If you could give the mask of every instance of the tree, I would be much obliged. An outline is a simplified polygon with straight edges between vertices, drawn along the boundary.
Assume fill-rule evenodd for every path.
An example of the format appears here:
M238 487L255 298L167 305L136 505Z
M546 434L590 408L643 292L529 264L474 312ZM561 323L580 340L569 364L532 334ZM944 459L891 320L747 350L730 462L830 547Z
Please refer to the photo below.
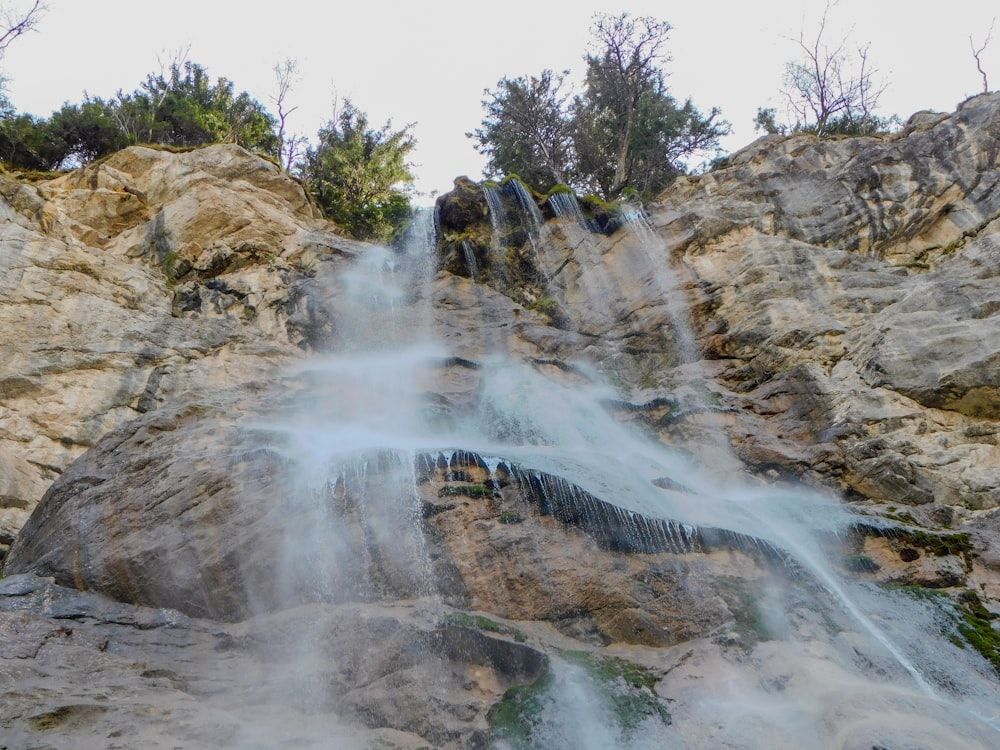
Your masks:
M186 60L182 65L171 64L169 80L162 75L149 77L127 103L137 107L140 119L146 121L151 142L183 146L195 146L213 143L235 143L251 150L276 155L277 138L274 132L274 118L246 92L235 94L234 84L226 78L218 78L213 85L204 67Z
M128 140L118 127L106 103L100 100L85 97L84 103L78 105L66 104L59 110L53 113L45 125L51 136L61 147L57 162L50 165L50 170L85 164L115 152L128 145Z
M135 143L153 143L180 146L197 146L223 142L233 143L270 156L278 156L278 138L274 131L275 119L245 91L236 95L233 83L223 77L212 82L204 68L191 62L180 63L175 60L168 73L150 74L137 90L128 94L121 91L107 100L85 94L83 104L65 104L48 119L16 114L9 106L0 119L0 156L16 167L47 170L79 166Z
M681 105L669 94L659 62L667 59L662 51L670 25L647 17L632 19L627 13L616 16L598 15L593 29L597 51L585 57L587 67L584 92L571 100L561 89L568 71L558 76L547 70L538 78L501 79L495 92L486 91L484 126L467 135L478 139L478 150L489 156L488 174L517 174L536 186L547 189L557 183L566 183L578 190L597 193L610 201L631 190L646 198L660 193L686 166L686 161L695 154L718 149L718 138L728 132L728 124L720 120L717 108L704 118L690 100Z
M668 23L648 17L633 18L624 13L617 16L597 15L593 29L596 51L585 57L587 68L584 93L573 101L573 120L579 173L583 185L609 199L619 198L626 191L634 190L642 197L653 197L667 187L686 167L686 160L696 153L718 150L718 139L729 131L729 124L719 119L720 111L715 107L705 118L689 99L682 106L670 95L660 63L670 61L663 49L671 28Z
M825 39L832 3L828 0L820 19L815 37L809 42L802 31L797 41L803 56L800 60L787 63L784 82L789 109L797 120L792 130L810 132L823 136L837 134L860 135L884 130L888 122L876 116L875 111L885 86L877 83L869 59L869 44L858 48L853 53L848 47L849 33L830 46Z
M358 239L388 241L396 235L410 216L409 187L414 180L407 157L417 143L411 134L413 123L395 131L390 121L377 130L369 126L366 114L355 107L348 99L344 105L318 133L318 146L307 149L299 171L309 190L328 217Z
M245 91L236 95L234 84L222 76L213 83L204 67L176 57L167 70L162 69L158 74L149 74L136 90L130 93L119 90L115 96L107 100L87 98L87 102L105 108L122 134L126 143L151 143L180 146L197 146L215 143L235 143L247 149L276 157L278 153L278 138L274 131L275 119Z
M21 168L46 171L56 168L61 161L64 150L63 146L54 139L46 126L47 122L28 114L9 113L0 122L0 159L10 164Z
M974 43L971 34L969 37L970 47L975 60L977 69L982 77L983 83L983 93L989 93L989 84L987 74L982 66L981 56L991 41L993 31L996 21L996 17L994 17L981 45L977 48Z
M566 115L568 95L561 92L567 71L561 75L545 69L539 77L503 78L498 82L496 91L484 91L488 98L483 101L486 114L481 127L466 136L478 139L477 150L488 156L487 171L490 176L516 174L530 184L547 186L570 181L573 153L571 125Z
M657 66L658 60L669 60L660 52L671 26L650 17L634 19L625 14L614 17L602 14L597 16L593 31L598 45L597 54L587 55L586 93L576 101L577 124L586 134L586 151L591 160L590 168L582 170L591 173L607 198L617 196L627 185L634 166L639 128L646 135L656 127L648 127L644 117L659 117L662 113L662 99L665 95L664 76Z
M271 97L277 109L277 135L279 164L287 172L297 160L299 155L299 150L304 144L306 140L303 136L287 134L287 119L298 107L288 107L288 97L294 85L298 79L298 63L296 59L288 58L273 68L278 89L276 94Z
M761 131L769 135L778 134L784 134L788 131L786 126L777 122L777 114L775 108L758 108L756 116L754 120L754 132Z

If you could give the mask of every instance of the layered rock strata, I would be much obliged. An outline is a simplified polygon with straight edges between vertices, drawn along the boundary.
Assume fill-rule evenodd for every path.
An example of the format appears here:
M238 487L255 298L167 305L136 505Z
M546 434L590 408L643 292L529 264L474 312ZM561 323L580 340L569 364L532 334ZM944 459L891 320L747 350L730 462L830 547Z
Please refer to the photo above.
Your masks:
M954 639L989 620L1000 601L998 397L1000 228L1000 94L967 100L953 115L917 114L897 134L825 141L806 135L760 139L714 172L681 179L653 205L611 219L568 210L564 193L522 220L523 190L492 223L497 196L466 180L440 200L441 262L379 312L351 294L351 277L369 259L390 270L402 256L344 239L318 217L299 185L271 164L229 145L176 154L134 147L88 168L38 183L0 179L4 245L0 316L6 331L0 387L0 542L14 542L0 587L1 670L10 676L0 726L15 741L100 747L313 742L331 732L357 747L488 747L499 741L535 747L552 729L524 706L548 706L578 678L636 716L617 715L616 742L640 736L696 746L724 743L745 729L764 746L800 747L802 738L719 707L732 684L784 717L790 684L828 743L859 747L912 739L884 717L905 715L941 744L993 747L991 730L922 695L895 689L921 671L865 645L864 629L830 599L831 581L861 579L878 607L875 584L951 592L936 615L903 608L915 622L952 623ZM703 525L630 508L626 482L597 491L563 476L455 442L475 421L492 443L550 449L560 420L528 394L517 416L493 412L499 358L573 394L597 394L566 403L608 414L731 484L760 490L792 479L849 502L855 521L816 541L835 563L826 582L798 550L729 528L724 517ZM328 394L301 373L331 351L349 359L383 336L391 353L428 335L436 342L412 386L369 368L362 378L386 378L383 434L408 435L410 416L392 399L411 387L430 435L449 435L447 455L434 445L371 447L360 430L355 457L314 483L301 446L323 452L321 439L291 439L289 415L322 414ZM920 668L939 675L958 664L989 695L997 686L990 664L941 640L920 653ZM645 484L680 508L699 491L666 474ZM859 677L862 662L894 685Z

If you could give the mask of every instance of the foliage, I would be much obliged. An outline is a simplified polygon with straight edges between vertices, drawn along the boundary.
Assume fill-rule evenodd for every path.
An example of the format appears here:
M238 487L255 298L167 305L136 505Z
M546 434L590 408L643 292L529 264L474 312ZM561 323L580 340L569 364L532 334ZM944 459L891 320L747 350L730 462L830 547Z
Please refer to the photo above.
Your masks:
M343 108L319 133L319 145L308 149L298 169L311 193L329 218L358 239L387 241L397 236L411 215L408 189L414 178L406 158L416 144L411 132L413 123L394 131L390 121L377 130L369 126L366 114L346 100Z
M933 555L939 557L950 555L965 557L973 551L970 534L963 532L944 534L929 532L918 529L908 529L899 533L901 538L909 543L926 550Z
M33 170L54 170L83 164L111 153L127 145L127 141L110 117L104 103L88 101L81 105L65 104L49 118L37 118L31 115L10 113L0 119L0 159L18 168Z
M538 77L502 78L483 102L486 112L482 127L467 135L478 140L477 149L488 157L487 174L493 176L517 172L528 182L544 190L564 182L580 192L598 192L605 200L615 200L632 191L642 198L655 196L686 168L686 161L695 154L718 150L720 137L728 132L728 123L720 120L717 108L704 117L689 99L681 105L668 92L663 71L658 66L670 26L647 16L635 19L624 13L617 16L597 15L594 23L595 52L585 56L586 68L584 91L571 99L562 91L568 70L558 75L547 69Z
M642 722L653 719L670 726L672 718L655 689L657 677L647 668L621 658L598 656L583 651L565 651L560 654L566 661L584 670L590 679L600 699L613 713L619 729L626 739ZM557 681L552 670L548 669L536 681L528 685L515 686L507 690L501 700L490 709L487 719L495 736L517 750L538 750L548 746L536 730L544 721L544 712L553 706L552 691Z
M965 590L953 599L942 591L915 586L893 586L889 585L888 589L902 592L914 598L932 603L947 617L947 624L942 632L952 643L960 648L970 646L987 660L996 672L1000 676L1000 632L992 624L999 616L986 608L978 594L972 590Z
M468 485L446 485L440 488L438 495L439 497L454 496L464 496L472 498L492 498L496 493L494 489L481 484L472 484Z
M538 299L532 302L527 305L528 309L538 312L551 318L555 318L559 314L560 310L558 301L554 297L546 296Z
M4 95L0 74L0 158L14 168L38 171L49 171L84 165L132 144L144 143L172 147L194 147L216 143L233 143L276 159L286 171L296 159L304 138L286 133L287 117L296 108L287 106L287 99L297 73L296 61L288 60L276 67L278 120L246 92L237 93L233 82L221 77L213 81L204 67L178 57L167 67L149 75L132 93L121 91L106 99L85 94L82 104L67 103L47 119L17 112ZM414 181L406 158L415 145L411 125L394 131L389 122L380 129L369 128L366 115L349 103L318 134L319 143L295 163L297 172L328 217L359 239L389 240L397 234L411 215L408 186ZM31 10L16 17L0 8L0 54L17 36L34 27L43 5L36 1Z
M440 624L445 627L449 625L470 628L502 635L513 638L517 643L523 643L527 641L527 636L517 628L500 623L482 615L474 615L464 612L452 612L443 617Z
M779 124L776 119L777 117L775 108L758 108L756 116L754 120L754 132L761 131L768 135L777 134L785 134L787 130L787 125Z
M0 158L6 159L8 155L23 155L32 162L31 169L45 169L44 161L49 147L44 138L33 132L35 127L35 119L29 115L18 115L6 94L7 77L0 72ZM35 0L30 8L24 11L14 10L0 6L0 60L14 40L36 28L42 14L47 9L41 0Z
M12 113L4 116L0 122L0 159L9 164L33 170L50 170L54 149L48 134L39 125L38 119L28 114L16 114Z
M581 188L602 194L606 199L616 199L631 187L643 198L659 194L684 168L684 160L693 154L718 148L718 138L728 132L728 124L717 120L720 110L714 109L704 118L689 99L681 106L668 92L663 71L657 66L670 26L649 17L631 19L627 13L618 16L598 15L594 28L598 53L586 56L587 67L585 92L574 100L573 113Z
M992 622L998 616L985 608L976 591L968 590L959 595L958 615L961 619L957 627L958 632L964 640L989 661L994 670L1000 675L1000 633L993 627Z
M236 95L233 82L219 77L213 85L205 68L189 61L172 63L167 74L149 75L136 91L126 94L120 91L106 103L99 99L92 100L107 106L109 113L130 143L141 142L183 146L198 146L213 143L235 143L247 149L277 156L278 142L274 129L275 121L246 91Z
M87 99L80 105L64 104L62 108L52 114L46 125L51 137L59 143L59 150L52 155L60 160L51 164L52 168L58 168L75 164L85 164L115 152L128 145L128 138L117 126L106 105L98 100Z
M487 114L480 129L466 135L479 141L476 149L488 157L487 169L490 174L520 174L528 184L546 185L566 182L572 162L573 144L569 120L566 115L568 96L561 92L567 72L557 74L545 69L539 77L529 76L513 79L504 78L499 81L497 90L484 92L488 98L482 102Z
M173 63L168 74L151 75L132 93L119 92L107 100L86 95L82 104L66 104L47 119L7 111L0 119L0 157L15 167L51 170L82 165L135 143L145 143L175 146L197 146L223 142L235 143L248 149L276 156L279 141L274 131L274 118L246 92L236 94L233 83L224 77L212 82L204 68L191 62Z
M540 723L542 714L549 700L549 692L555 682L553 672L547 668L544 673L531 684L513 686L506 691L500 701L491 708L486 717L494 735L516 750L524 750L537 747L532 738L533 729Z
M635 729L644 719L657 716L665 725L671 724L672 719L655 690L658 679L649 669L630 661L615 657L596 657L586 652L571 651L563 653L566 658L584 668L594 679L602 696L611 706L621 729L627 731Z

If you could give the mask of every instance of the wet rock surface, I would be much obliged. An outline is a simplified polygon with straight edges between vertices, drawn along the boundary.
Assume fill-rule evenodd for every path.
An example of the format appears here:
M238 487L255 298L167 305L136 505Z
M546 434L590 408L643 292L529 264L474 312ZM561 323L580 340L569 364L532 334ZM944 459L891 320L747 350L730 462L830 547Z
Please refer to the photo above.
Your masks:
M731 157L724 169L681 179L654 204L598 231L562 208L492 227L490 195L466 179L439 201L443 242L437 264L416 274L420 288L355 284L364 267L379 284L407 259L396 250L351 243L318 218L299 185L268 163L229 145L176 154L135 147L87 169L34 185L0 177L4 246L0 303L5 368L0 375L0 545L11 547L0 588L0 743L12 747L279 747L312 746L486 748L529 727L536 739L573 736L523 706L561 711L558 696L589 691L639 714L605 718L611 745L724 746L740 735L757 747L802 747L820 726L830 747L908 746L931 737L937 746L995 747L996 732L954 705L996 691L996 665L955 642L974 625L985 634L1000 600L997 275L1000 270L1000 95L983 95L947 115L917 114L899 134L867 139L764 138ZM553 449L593 441L607 458L636 448L610 425L625 425L704 471L744 487L727 518L687 521L714 498L670 471L611 482L554 471ZM741 503L793 481L844 499L860 522L801 543L738 518ZM896 655L872 646L865 626L828 596L842 578L880 629L906 645ZM378 337L389 337L389 356L347 376L322 354L367 355ZM319 428L349 442L351 459L329 462ZM814 546L835 563L829 580L808 565ZM957 668L968 679L941 701L932 696ZM415 376L403 383L392 371L411 350ZM943 635L929 647L913 639L907 626ZM602 414L585 436L571 413ZM394 436L405 449L369 444L371 432ZM411 434L411 405L434 437ZM483 443L516 446L510 458L482 449ZM945 675L928 692L918 674ZM344 439L338 424L363 425ZM556 419L551 394L566 400Z

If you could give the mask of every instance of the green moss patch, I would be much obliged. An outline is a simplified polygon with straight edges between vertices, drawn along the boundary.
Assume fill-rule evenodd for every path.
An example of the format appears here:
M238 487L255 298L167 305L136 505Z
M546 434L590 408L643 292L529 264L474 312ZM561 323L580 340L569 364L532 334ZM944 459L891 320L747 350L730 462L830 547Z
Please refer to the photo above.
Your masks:
M993 627L992 622L998 616L986 609L976 592L968 590L958 596L957 613L960 619L957 630L962 639L982 655L1000 676L1000 633Z
M547 670L544 674L531 684L511 687L504 694L500 701L491 708L486 717L495 738L505 741L514 750L541 750L540 746L534 742L532 736L535 729L541 722L543 711L549 700L548 694L555 680L551 670Z
M998 615L988 610L976 592L971 590L964 591L954 598L939 590L916 586L886 586L887 589L902 592L914 598L934 602L951 622L951 626L945 625L941 634L959 648L971 647L985 658L1000 677L1000 632L993 627L993 621L997 619Z
M464 496L472 498L492 498L496 493L494 488L479 484L471 484L467 485L447 485L442 487L438 492L438 497L460 496Z
M521 631L514 627L497 622L487 617L463 612L452 612L441 619L440 623L443 627L449 625L476 629L509 637L520 643L526 642L527 636Z
M907 531L904 536L913 546L923 549L935 556L940 556L954 555L963 557L972 551L972 547L969 533L938 534L917 529Z
M854 532L859 543L863 537L878 537L887 539L895 549L909 547L922 550L928 554L936 557L955 556L962 558L968 570L971 565L971 557L973 550L970 534L964 532L946 533L918 528L898 526L879 526L866 524L855 526ZM908 523L913 522L912 516L905 514L887 516L894 520Z
M586 671L603 703L611 709L620 730L626 737L648 719L656 719L668 726L673 720L662 699L655 691L657 676L647 668L621 658L600 656L583 651L569 651L560 653L566 661ZM556 684L553 672L549 670L530 685L516 686L508 689L501 700L493 706L487 717L495 738L502 740L515 750L548 750L536 736L536 729L543 723L545 710L555 701L551 693Z
M546 296L538 299L532 302L528 303L527 308L552 318L556 317L559 313L559 303L554 297Z
M673 720L655 689L657 678L651 670L628 660L614 657L597 657L586 652L567 652L563 655L570 661L586 669L594 680L602 696L612 708L621 729L627 732L633 730L644 720L651 717L657 717L667 726Z

